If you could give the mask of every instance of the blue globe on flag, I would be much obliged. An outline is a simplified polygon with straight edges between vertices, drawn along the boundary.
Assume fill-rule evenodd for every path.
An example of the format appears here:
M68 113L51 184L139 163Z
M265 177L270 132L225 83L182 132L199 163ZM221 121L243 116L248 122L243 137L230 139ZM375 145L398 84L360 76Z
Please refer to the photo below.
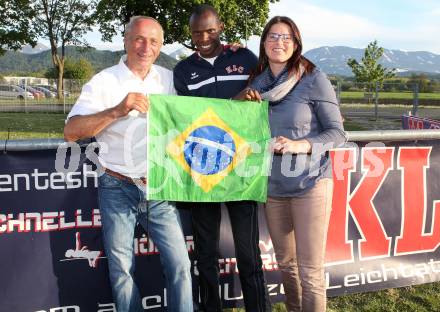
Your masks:
M233 138L227 131L215 126L210 125L196 128L185 138L184 151L184 158L190 168L195 171L203 175L211 175L216 174L226 169L231 163L233 161L236 148Z

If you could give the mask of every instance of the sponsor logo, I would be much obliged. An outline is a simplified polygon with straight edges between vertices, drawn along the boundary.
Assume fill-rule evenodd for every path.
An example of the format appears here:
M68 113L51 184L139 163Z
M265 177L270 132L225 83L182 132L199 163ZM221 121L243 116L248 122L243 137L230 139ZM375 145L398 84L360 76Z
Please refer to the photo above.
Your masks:
M90 186L98 187L97 179L98 175L96 171L91 170L90 166L83 164L83 165L80 171L51 172L43 172L38 169L35 169L31 172L8 174L0 174L0 192L10 192L33 191L56 190L86 188Z
M95 251L89 250L87 246L81 246L80 233L76 231L75 236L75 249L68 249L65 253L65 255L66 259L59 260L62 261L83 260L87 260L90 267L95 268L96 268L98 264L98 260L101 258L107 258L105 257L101 257L102 253L102 251Z
M39 232L58 231L79 228L97 228L101 227L101 217L98 209L93 209L89 221L83 214L82 210L77 209L72 217L67 217L65 211L43 212L24 212L14 215L13 213L5 214L0 214L0 234L16 232Z
M387 258L393 256L410 255L436 251L440 245L440 200L427 201L427 172L430 168L430 156L432 147L400 147L395 158L395 147L370 147L362 149L360 154L362 175L354 190L350 191L352 183L351 174L356 172L356 149L341 149L330 151L330 157L333 163L334 182L333 201L328 232L326 250L326 265L331 266L344 263L355 263L355 249L357 249L359 260L363 261L375 259ZM383 216L379 213L374 199L392 169L399 172L401 179L400 185L396 185L396 192L400 192L401 204L400 233L394 236L389 235L385 229ZM362 238L357 241L357 248L354 247L355 242L349 239L348 228L349 214L352 218ZM397 165L393 164L396 157Z
M231 66L227 66L225 69L228 74L234 73L238 73L242 74L244 71L244 67L240 65L229 65Z

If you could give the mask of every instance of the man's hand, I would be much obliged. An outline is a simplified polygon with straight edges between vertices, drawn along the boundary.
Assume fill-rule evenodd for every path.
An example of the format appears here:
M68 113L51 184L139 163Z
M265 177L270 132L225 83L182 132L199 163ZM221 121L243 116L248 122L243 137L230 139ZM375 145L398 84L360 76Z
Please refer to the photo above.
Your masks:
M121 102L121 103L114 107L91 115L75 116L69 119L64 128L64 136L66 141L76 141L80 139L89 138L97 135L106 127L117 120L119 118L127 116L132 111L136 111L142 113L147 113L149 106L149 101L146 95L139 93L128 93L126 97Z
M128 93L126 97L122 100L123 101L112 109L115 114L115 118L119 118L124 117L130 113L130 111L135 110L141 113L147 113L149 106L149 100L147 96L141 93Z
M232 99L238 100L242 100L253 101L261 102L262 100L261 96L258 91L250 88L247 88L243 90Z

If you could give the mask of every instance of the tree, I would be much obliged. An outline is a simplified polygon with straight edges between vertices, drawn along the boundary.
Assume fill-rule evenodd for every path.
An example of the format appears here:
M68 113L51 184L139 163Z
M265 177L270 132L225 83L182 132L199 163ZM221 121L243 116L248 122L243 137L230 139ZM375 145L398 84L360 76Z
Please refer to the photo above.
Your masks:
M178 42L187 47L191 47L189 25L189 18L195 6L206 2L202 0L172 0L168 1L156 0L144 1L146 0L100 0L97 6L96 17L102 34L103 40L110 41L118 32L122 34L124 30L124 26L129 20L131 16L140 15L144 15L153 17L157 19L164 29L165 35L165 43L171 43ZM246 40L252 35L261 33L263 27L268 17L269 6L269 2L273 3L280 0L214 0L209 3L218 10L221 18L225 24L224 40L230 42L238 40L242 38Z
M384 67L380 64L377 63L382 56L384 51L385 50L377 45L377 40L376 40L368 44L368 45L364 52L364 55L360 63L355 59L351 58L347 61L348 66L350 66L357 82L362 82L367 84L367 88L368 92L372 92L373 88L377 82L378 83L382 84L385 79L395 77L395 69L389 69Z
M59 98L63 97L63 82L65 59L65 49L67 45L77 45L88 46L87 42L83 39L83 35L90 30L94 22L93 17L93 11L96 4L94 0L90 1L86 0L35 0L30 4L35 16L31 23L35 30L37 36L48 39L50 43L51 53L53 64L57 69L58 77L58 84L57 89Z
M24 44L36 45L36 41L33 35L31 28L29 28L29 19L34 16L27 0L0 0L0 56L8 49L16 50L21 48Z
M66 57L64 65L64 79L84 80L88 80L92 77L94 73L94 69L92 65L88 60L84 58L80 58L80 59L76 61ZM56 79L58 76L58 72L56 68L52 67L45 72L45 77L51 79Z
M58 73L58 98L63 97L63 78L64 72L65 50L67 45L78 45L89 46L83 39L83 35L90 30L94 22L92 16L96 4L95 0L9 0L2 0L5 5L9 10L8 16L12 22L19 25L20 21L25 21L28 31L27 35L35 42L37 38L48 39L50 46L52 61ZM19 6L14 7L18 2Z
M410 78L408 79L407 84L409 90L413 90L414 89L414 85L417 84L418 86L418 91L421 92L433 92L433 85L426 74L412 74Z
M95 71L92 65L88 60L84 58L80 58L78 61L74 62L68 61L65 65L65 78L79 80L90 80L93 75Z

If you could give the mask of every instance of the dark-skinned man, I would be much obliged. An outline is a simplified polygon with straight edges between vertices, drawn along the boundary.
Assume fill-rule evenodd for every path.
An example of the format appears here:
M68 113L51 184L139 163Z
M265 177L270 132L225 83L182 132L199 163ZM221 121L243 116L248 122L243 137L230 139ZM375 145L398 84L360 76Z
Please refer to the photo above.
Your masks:
M179 95L228 99L234 97L247 86L247 80L251 71L257 65L257 58L251 51L245 48L241 48L234 52L228 47L221 44L220 37L224 27L216 10L208 5L201 5L195 9L190 19L190 26L192 42L197 51L186 59L178 63L174 70L174 83L176 90ZM250 201L225 202L229 213L239 273L246 311L271 311L263 272L259 246L258 214L257 203ZM221 203L179 203L178 207L185 207L191 209L196 258L199 275L199 282L201 303L200 310L205 311L222 311L222 306L219 294L219 269L218 264L221 215Z

